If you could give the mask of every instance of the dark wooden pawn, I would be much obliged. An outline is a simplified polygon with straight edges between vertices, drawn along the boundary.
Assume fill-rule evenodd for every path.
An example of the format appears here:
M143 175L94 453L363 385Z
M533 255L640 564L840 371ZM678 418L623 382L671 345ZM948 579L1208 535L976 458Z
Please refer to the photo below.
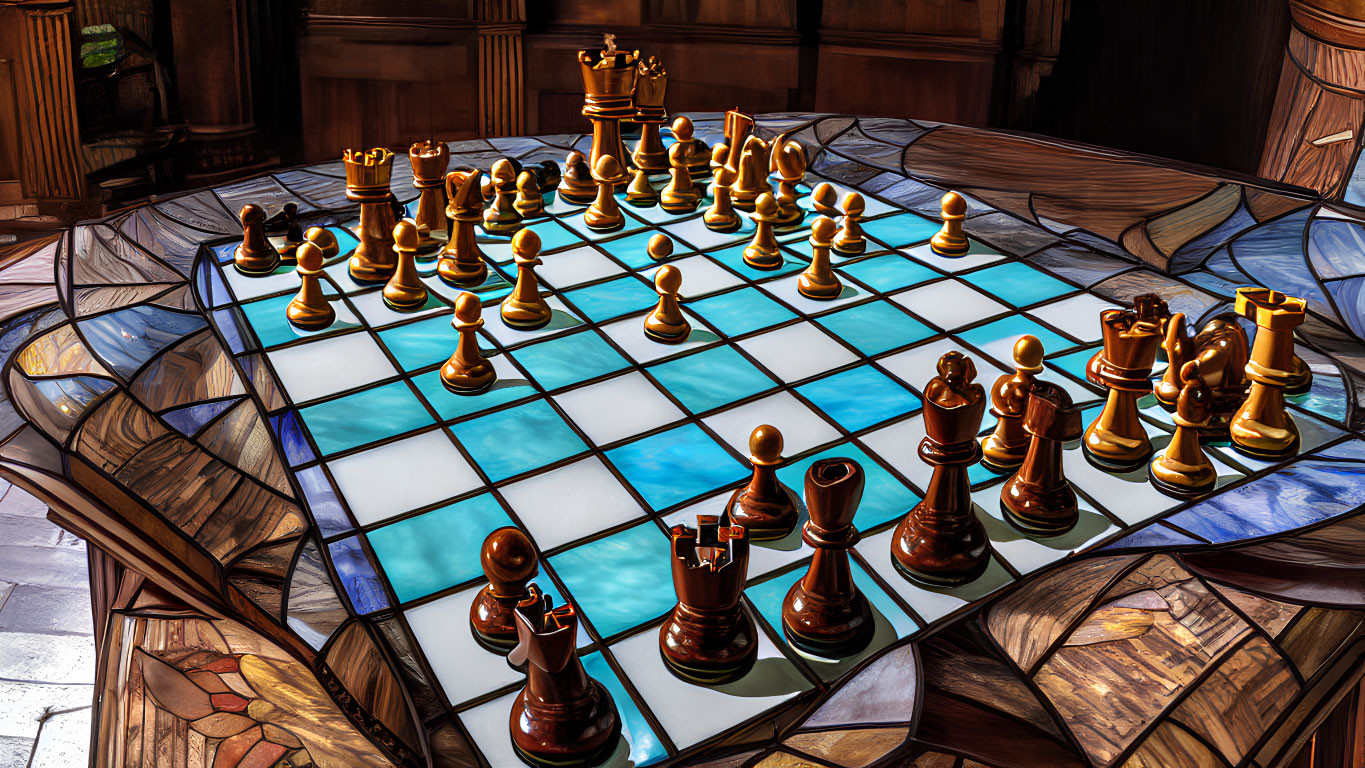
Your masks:
M660 650L666 665L673 674L686 681L708 685L729 682L741 677L751 669L757 655L758 637L754 621L741 606L740 599L746 581L749 546L746 529L737 525L722 525L718 516L698 514L696 530L680 524L671 530L672 552L672 575L678 602L660 629Z
M243 230L243 242L238 245L234 252L234 267L243 274L250 276L261 276L270 274L280 265L280 255L267 239L265 232L265 213L260 206L249 203L240 208L239 217Z
M891 542L893 562L909 578L932 585L947 586L969 582L982 574L989 563L990 547L983 525L974 513L967 469L982 457L982 449L976 439L986 404L985 389L974 381L977 372L971 359L954 350L940 357L936 375L924 389L924 417L927 436L917 450L922 460L934 468L924 499L898 524Z
M850 568L848 551L861 537L852 522L863 492L865 480L861 466L851 459L831 458L817 461L808 469L805 479L805 498L810 518L801 531L803 540L816 549L805 576L792 586L783 602L782 621L784 635L794 648L813 655L828 658L846 657L864 649L871 640L875 627L869 601L855 586Z
M749 484L733 493L727 508L727 516L732 523L746 527L750 541L761 541L781 539L794 531L798 516L797 502L792 491L778 481L776 471L782 462L783 439L779 429L770 425L761 425L752 432L749 443L751 463L754 471Z
M1080 438L1084 428L1080 410L1062 388L1050 382L1035 381L1029 393L1028 405L1023 418L1023 428L1031 438L1023 464L1004 486L1001 493L1001 508L1007 521L1024 532L1037 536L1059 535L1073 528L1078 518L1077 496L1063 473L1062 451L1063 443Z
M1043 371L1044 350L1040 341L1034 336L1025 334L1017 340L1012 351L1016 372L999 377L991 391L991 413L997 417L997 425L992 434L982 439L983 463L988 469L1004 474L1017 467L1023 462L1030 439L1022 424L1030 390L1037 374Z
M513 613L517 605L529 596L528 583L538 572L538 563L535 551L528 537L520 529L510 526L496 529L486 537L481 550L481 563L483 571L490 582L479 591L470 609L470 622L475 637L483 645L496 652L505 654L517 643L518 635Z

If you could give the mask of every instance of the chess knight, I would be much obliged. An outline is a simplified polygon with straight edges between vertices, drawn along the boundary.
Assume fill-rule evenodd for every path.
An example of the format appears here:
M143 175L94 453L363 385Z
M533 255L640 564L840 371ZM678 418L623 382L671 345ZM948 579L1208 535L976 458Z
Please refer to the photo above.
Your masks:
M1232 418L1246 397L1248 385L1244 370L1250 358L1249 340L1234 314L1225 313L1212 318L1196 335L1191 336L1183 313L1174 313L1166 321L1163 346L1169 365L1155 388L1155 397L1166 410L1175 411L1183 386L1181 372L1186 363L1197 360L1200 378L1210 391L1210 417L1197 431L1208 436L1226 436Z
M605 38L605 49L596 52L579 51L578 57L585 90L585 104L581 113L593 123L593 138L588 163L590 168L596 169L600 158L607 155L614 157L618 164L619 176L610 180L615 187L623 187L629 180L627 157L620 133L620 121L635 118L634 92L636 86L638 51L627 52L615 49L615 35L607 34Z

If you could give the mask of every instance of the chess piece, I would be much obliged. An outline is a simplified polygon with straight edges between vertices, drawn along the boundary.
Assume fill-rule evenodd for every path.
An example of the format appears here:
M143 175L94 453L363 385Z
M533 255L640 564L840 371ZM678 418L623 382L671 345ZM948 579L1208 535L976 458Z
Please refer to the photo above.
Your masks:
M846 255L856 255L864 253L866 249L866 240L860 222L862 216L865 210L865 201L861 194L854 192L848 192L843 199L843 215L840 229L834 240L833 247L836 252Z
M517 185L516 171L506 157L493 163L490 173L494 191L494 197L488 208L483 213L483 225L486 232L497 235L511 234L522 226L523 217L515 205Z
M324 226L314 226L305 231L304 240L312 243L320 249L324 260L335 258L340 252L339 244L334 234Z
M791 228L800 224L804 216L804 212L797 203L798 195L797 185L804 179L807 163L804 151L801 145L795 141L789 141L782 145L774 157L774 161L781 178L777 194L778 214L775 226L782 228Z
M517 269L516 281L512 292L501 304L500 315L504 323L510 327L526 330L538 329L549 323L553 315L553 310L540 294L538 282L534 268L542 263L540 258L541 240L533 230L525 229L517 232L512 241L512 248Z
M444 178L449 164L449 147L443 142L429 140L413 143L409 150L409 157L413 172L413 187L419 190L419 197L414 220L419 227L425 226L427 230L418 245L418 253L431 253L441 246L440 241L431 236L431 232L446 230Z
M1212 489L1217 482L1217 473L1212 463L1201 449L1199 431L1208 421L1212 412L1212 391L1202 378L1199 360L1188 360L1181 366L1180 375L1182 386L1173 419L1177 427L1169 444L1154 459L1149 466L1149 476L1154 486L1165 493L1178 497L1195 496Z
M385 148L376 148L366 152L347 149L343 157L346 173L347 199L361 204L358 231L359 243L351 255L348 266L349 273L355 281L364 284L385 283L397 267L397 256L393 249L392 230L397 221L393 210L394 197L389 188L394 154Z
M1006 520L1019 529L1034 536L1055 536L1069 531L1078 521L1077 496L1064 476L1062 456L1063 444L1081 437L1083 425L1080 409L1072 404L1071 398L1061 387L1050 382L1034 380L1028 394L1027 406L1021 422L1030 442L1023 463L1002 488L1000 499L1001 509Z
M497 374L493 364L483 356L479 346L477 331L483 327L484 321L481 316L482 302L474 293L462 292L456 300L452 324L458 335L456 350L440 370L440 377L444 386L453 393L469 395L480 393L487 390L496 382Z
M694 137L694 127L692 121L687 116L678 116L672 123L671 130L674 140L674 145L682 146L682 152L683 162L692 178L703 176L710 172L709 163L710 155L705 143ZM670 168L672 163L670 157Z
M597 185L597 195L593 203L584 213L584 224L594 231L605 232L618 230L624 226L625 218L614 196L615 189L614 182L619 170L616 158L605 154L595 166L593 177Z
M644 333L650 339L664 343L680 343L686 340L691 330L690 323L681 311L678 301L678 293L682 279L681 271L671 265L664 265L657 270L654 280L659 299L657 306L644 320Z
M1291 375L1285 389L1285 395L1290 396L1305 394L1311 390L1313 378L1311 368L1298 356L1294 354L1290 371Z
M1227 436L1230 423L1247 397L1249 385L1246 373L1246 365L1250 361L1251 345L1235 313L1223 313L1209 320L1194 338L1195 360L1199 360L1201 377L1212 391L1211 413L1208 423L1199 429L1202 436L1223 438Z
M286 315L289 322L300 329L308 331L316 331L329 327L335 318L335 311L324 294L320 281L324 259L322 250L312 242L305 242L298 247L296 272L300 278L300 290L287 306Z
M1244 371L1251 383L1247 398L1228 426L1233 448L1252 457L1274 459L1291 455L1298 447L1300 440L1297 426L1285 407L1284 396L1286 388L1295 381L1293 331L1305 321L1306 301L1273 290L1262 288L1237 288L1235 311L1255 323L1257 327L1250 358Z
M920 458L934 469L923 500L916 505L896 527L891 546L894 564L910 579L937 586L963 584L980 576L989 564L990 547L983 525L974 513L967 468L981 458L981 448L976 438L986 403L985 390L975 381L976 369L971 359L956 351L949 351L938 360L937 374L924 389L924 422L927 435L918 447Z
M833 218L839 216L840 212L837 207L838 199L837 190L829 182L821 182L814 187L811 196L812 209L815 213Z
M576 652L578 617L572 605L553 607L553 600L532 583L529 596L514 608L518 642L507 658L510 664L527 667L526 684L513 700L509 720L513 747L519 758L537 768L586 768L600 763L619 744L621 724L612 696L601 683L589 676Z
M765 192L757 198L754 210L749 217L756 222L756 229L753 237L743 254L743 262L754 269L767 270L774 270L782 267L783 259L773 232L772 226L777 214L777 203L771 192Z
M620 122L634 117L636 112L633 101L636 82L638 51L630 52L615 49L614 36L607 36L604 50L591 52L579 51L578 57L585 90L585 103L582 114L592 122L593 136L589 158L589 168L600 172L599 163L604 156L612 156L616 163L608 168L615 174L604 179L615 188L624 186L628 182L627 157L620 133Z
M674 245L672 240L667 236L661 233L656 233L650 239L647 244L647 254L650 259L657 262L665 260L673 254L674 250Z
M729 155L729 148L727 144L723 143L718 143L711 148L709 165L709 169L713 176L720 167L727 167L726 162ZM735 171L731 170L733 180Z
M741 221L731 202L731 187L737 174L721 164L714 171L714 181L712 186L713 202L703 215L704 224L710 230L723 233L733 232L740 228Z
M469 619L474 636L485 647L497 653L506 654L517 644L518 637L515 616L515 607L531 595L527 585L539 572L537 556L531 542L525 533L512 525L493 530L483 541L480 555L482 570L488 581L478 592L470 607Z
M963 225L967 208L966 200L958 192L949 191L941 198L941 214L943 222L942 229L931 238L931 248L933 252L942 256L957 257L966 255L969 249L969 243L963 232Z
M234 250L234 266L240 273L250 276L262 276L271 274L280 264L280 255L267 239L264 231L265 215L260 206L249 203L240 208L239 217L243 230L243 241Z
M542 196L556 189L560 182L562 177L559 165L555 160L543 160L528 168L536 175L539 190Z
M737 174L740 169L741 155L746 141L753 131L755 122L752 116L735 109L726 112L723 129L724 145L731 149L724 158L725 166Z
M816 549L805 575L789 589L782 606L782 627L784 635L792 646L805 653L825 658L843 658L863 650L872 639L875 626L869 602L853 581L848 552L861 537L852 522L864 489L864 475L859 463L847 458L826 458L814 462L805 475L805 499L810 518L802 529L802 540Z
M453 286L476 287L483 284L487 278L488 269L477 243L475 225L482 220L481 172L477 170L466 171L458 170L446 174L445 183L449 202L446 208L446 215L451 223L450 236L437 264L437 273L442 281Z
M1163 321L1162 332L1163 336L1162 347L1168 363L1161 380L1154 385L1154 397L1161 406L1169 411L1174 409L1182 387L1180 372L1184 363L1195 358L1195 339L1186 326L1184 313L1174 313Z
M681 143L675 143L669 147L668 155L670 166L670 180L660 193L659 202L661 208L669 213L678 214L689 213L695 210L699 203L702 195L698 187L693 183L689 169L686 164L687 158L687 146Z
M517 193L513 206L523 219L534 218L540 216L544 213L544 204L536 174L528 170L524 170L518 175L516 185Z
M630 204L640 207L649 207L657 204L659 199L658 193L650 182L647 173L642 169L636 169L626 193L626 201Z
M279 215L282 219L285 232L282 245L278 249L282 264L294 264L296 260L296 250L305 240L302 228L297 216L298 208L296 203L290 202L284 204Z
M1157 297L1151 294L1136 296L1134 310L1109 309L1101 313L1103 347L1087 362L1087 380L1108 389L1106 402L1100 414L1085 432L1083 444L1084 455L1093 463L1109 471L1126 472L1142 466L1151 454L1152 446L1138 415L1137 401L1154 387L1149 379L1160 341L1160 319L1155 312Z
M809 265L799 278L797 288L801 295L814 300L832 300L839 297L843 287L838 277L831 268L829 252L836 229L834 222L829 217L819 216L812 222L809 242L812 247L812 259Z
M588 165L582 153L577 151L571 151L566 157L565 170L558 187L558 197L565 202L574 205L587 205L593 202L597 193L596 184L592 177L591 169Z
M1032 335L1024 335L1017 340L1013 348L1015 374L998 377L991 391L991 413L997 417L997 425L993 433L982 440L983 464L994 471L1001 472L1010 471L1022 464L1030 443L1030 438L1022 422L1028 403L1029 393L1035 381L1035 376L1043 371L1044 350L1040 341Z
M741 210L749 211L754 210L759 195L772 192L768 179L768 145L756 136L750 134L745 141L737 163L737 177L731 188L731 200L734 207ZM735 154L737 145L731 144L731 154Z
M385 304L396 311L411 311L419 309L426 304L428 297L427 286L420 280L416 265L416 256L424 228L417 225L413 219L407 218L395 225L393 233L394 249L397 254L397 267L383 289L382 297Z
M798 517L797 503L793 492L777 479L776 472L782 461L783 437L776 427L764 424L754 429L749 440L750 458L753 474L749 483L732 494L726 509L726 517L731 523L745 527L752 542L782 539L794 530Z
M641 134L631 157L637 169L646 173L660 173L668 170L667 154L660 138L660 127L667 118L664 104L667 81L667 73L662 63L653 55L646 60L640 60L637 65L634 95L634 122L640 126Z
M678 601L660 629L660 649L666 665L672 673L686 681L710 685L733 681L747 673L756 659L758 647L757 629L753 620L741 606L740 598L745 585L749 550L747 531L739 525L722 525L716 515L697 515L697 530L680 524L672 528L672 575Z

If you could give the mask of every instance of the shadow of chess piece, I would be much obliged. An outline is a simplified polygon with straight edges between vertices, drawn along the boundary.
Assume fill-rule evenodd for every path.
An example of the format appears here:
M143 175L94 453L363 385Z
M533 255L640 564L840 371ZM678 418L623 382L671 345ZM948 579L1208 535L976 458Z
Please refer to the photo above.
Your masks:
M655 341L668 344L676 344L685 341L691 333L691 324L682 312L678 302L678 292L682 283L681 271L671 265L664 265L657 270L654 281L659 300L654 310L644 320L644 332L646 336Z
M347 177L347 199L360 204L360 214L357 234L360 242L352 253L348 266L350 275L356 282L364 284L377 284L386 282L396 269L397 257L393 249L392 230L397 221L394 210L395 199L390 189L390 181L394 154L385 148L376 148L366 152L346 150L343 158Z
M834 221L827 217L817 216L811 225L811 234L808 241L812 249L812 257L810 263L798 279L797 289L801 296L814 300L824 301L837 299L842 293L843 285L831 267L829 254L836 228Z
M797 502L793 492L777 480L776 471L783 462L781 455L783 440L780 431L771 425L761 425L754 429L749 440L750 459L754 472L749 483L732 494L726 509L726 517L731 523L742 526L747 530L749 541L764 541L782 539L793 531L799 516Z
M1063 443L1080 438L1083 428L1081 413L1064 389L1050 382L1034 380L1028 394L1027 408L1021 421L1029 439L1027 453L1017 472L1002 487L1000 502L1006 520L1023 532L1036 536L1056 536L1071 530L1078 520L1077 496L1063 472Z
M1033 335L1024 335L1017 340L1013 348L1015 374L998 377L991 391L991 413L997 417L997 426L991 434L982 440L983 464L993 471L1002 473L1011 471L1022 464L1031 439L1023 426L1023 417L1028 404L1029 392L1035 382L1035 376L1043 371L1044 350L1040 341Z
M286 315L289 322L298 328L309 331L321 330L331 325L335 318L335 311L326 297L320 283L324 259L321 248L311 242L305 242L297 249L297 263L296 270L301 282L299 293L292 299L287 308Z
M758 638L755 622L742 607L740 600L746 579L749 545L745 528L735 525L721 525L717 516L699 514L697 530L679 524L672 529L672 575L678 602L661 627L659 639L662 657L669 670L683 680L706 685L720 684L738 679L751 669L757 656Z
M950 191L941 198L941 215L943 223L942 228L931 239L931 250L940 256L957 257L966 255L969 249L969 243L963 232L963 225L967 208L966 201L960 194Z
M1088 361L1086 372L1088 380L1108 389L1106 402L1101 412L1083 435L1084 456L1097 466L1108 471L1127 472L1143 466L1152 454L1151 444L1138 414L1137 401L1154 387L1149 378L1162 337L1160 333L1161 321L1156 313L1158 298L1151 293L1135 297L1133 310L1108 309L1101 313L1103 348Z
M852 522L863 493L865 480L860 465L851 459L832 458L815 461L805 475L805 497L810 519L803 527L802 539L816 549L805 575L790 588L783 602L782 627L785 636L792 646L805 653L825 658L843 658L863 650L871 640L875 627L869 602L853 581L848 552L861 537Z
M456 394L473 395L486 391L496 382L497 376L496 370L492 363L484 357L479 347L477 331L483 327L484 321L481 316L482 302L475 294L464 292L456 299L452 324L458 335L456 350L440 370L441 381L448 390Z
M418 253L430 253L441 246L441 242L429 234L447 228L444 212L447 201L445 197L444 179L449 163L449 148L445 143L429 139L413 143L409 150L409 158L413 173L413 187L420 192L414 220L419 227L426 226L427 233L418 244Z
M542 263L540 258L541 240L533 230L524 229L517 232L511 243L517 270L516 282L512 292L503 301L500 307L500 316L504 323L510 327L525 330L535 330L548 324L553 316L553 310L540 294L538 281L534 268Z
M950 351L939 359L936 375L924 389L924 419L927 437L919 445L919 457L934 468L924 499L898 524L891 542L893 562L907 577L930 585L949 586L965 583L979 577L990 563L990 545L983 526L974 513L967 469L981 457L981 447L976 438L986 403L985 390L975 382L975 364L960 352Z
M513 702L509 719L513 747L521 760L539 768L585 768L597 764L615 747L621 733L621 724L612 696L602 684L589 676L576 652L578 618L571 604L552 608L552 598L543 595L533 583L528 597L517 605L514 611L518 642L507 658L510 664L527 669L526 683Z
M427 287L420 279L416 265L416 255L425 229L409 218L396 223L393 231L394 249L398 256L398 262L395 271L382 290L382 297L385 304L396 311L407 312L418 310L426 304L428 297Z
M445 182L449 200L445 213L451 223L450 236L437 263L437 274L444 283L459 287L478 287L487 280L488 269L477 243L475 226L482 220L481 172L477 170L468 171L456 170L446 175Z
M1202 379L1200 361L1190 360L1183 364L1179 373L1182 387L1177 403L1174 418L1176 429L1169 444L1155 458L1149 466L1149 477L1156 489L1178 498L1197 496L1213 488L1217 481L1217 471L1201 447L1199 431L1211 417L1212 391Z
M517 605L532 595L527 585L539 572L537 556L529 539L519 528L508 526L494 530L486 537L481 548L481 565L488 583L480 589L470 607L470 624L476 640L493 652L506 654L517 644L518 636L514 613Z
M1306 301L1273 290L1261 288L1237 288L1235 309L1237 313L1253 321L1257 327L1250 358L1244 371L1251 383L1247 398L1228 426L1233 448L1255 458L1276 459L1291 455L1297 450L1300 440L1298 428L1286 409L1284 398L1287 387L1296 380L1293 332L1306 318Z
M280 264L280 255L267 239L264 231L266 216L260 206L248 203L239 210L239 217L243 230L243 242L238 245L234 251L234 266L238 272L248 276L262 276L271 274Z

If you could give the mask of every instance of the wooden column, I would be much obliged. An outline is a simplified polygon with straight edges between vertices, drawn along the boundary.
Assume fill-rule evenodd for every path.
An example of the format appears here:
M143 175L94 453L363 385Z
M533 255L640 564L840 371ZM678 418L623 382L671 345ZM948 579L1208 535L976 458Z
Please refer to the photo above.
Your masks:
M256 153L248 54L246 16L243 0L196 0L196 2L168 2L174 47L174 67L180 106L189 125L190 135L189 175L203 182L256 163Z
M79 134L76 117L74 81L75 71L70 22L72 6L69 2L0 2L0 25L9 28L6 36L18 54L11 64L16 110L12 118L16 122L23 195L39 203L40 211L58 213L83 198L84 180L80 159Z
M1070 0L1026 0L1018 6L1014 27L1015 47L1011 56L1006 111L1006 125L1013 128L1026 128L1031 125L1035 106L1036 96L1043 78L1051 75L1061 44L1062 28L1069 10Z
M525 0L478 0L478 59L480 131L483 136L518 136L525 132L523 33L525 29ZM565 67L577 65L572 62L566 62Z

